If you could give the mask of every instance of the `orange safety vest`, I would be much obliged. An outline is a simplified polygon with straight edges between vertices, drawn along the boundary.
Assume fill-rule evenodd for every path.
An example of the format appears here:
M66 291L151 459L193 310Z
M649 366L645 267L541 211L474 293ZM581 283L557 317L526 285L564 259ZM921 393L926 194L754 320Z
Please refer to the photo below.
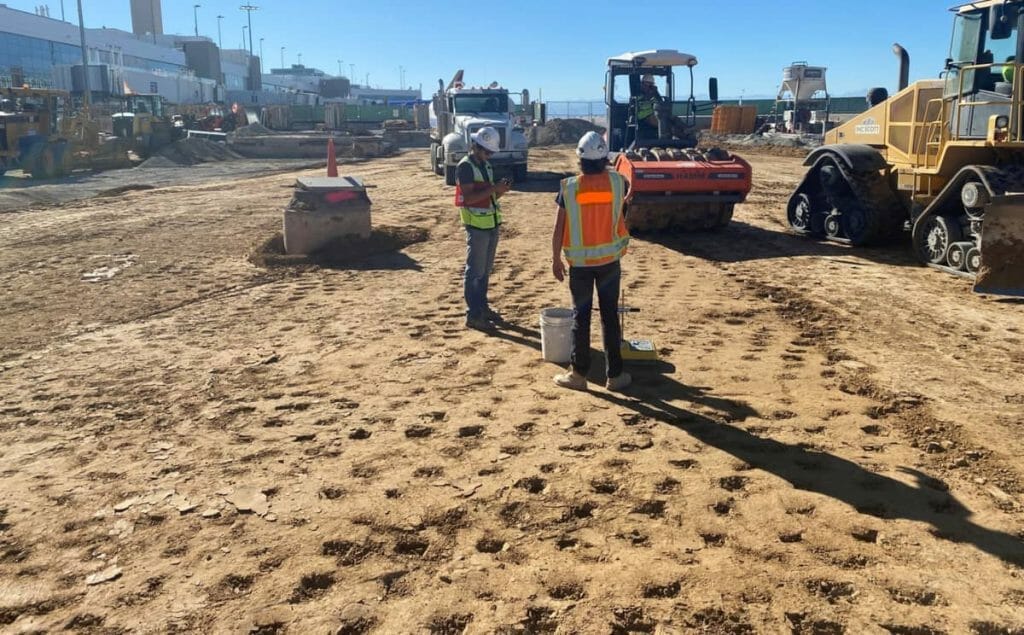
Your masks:
M561 194L566 213L566 221L563 236L563 252L570 265L579 267L596 266L618 261L626 251L629 240L629 234L626 228L623 210L623 202L627 187L625 179L618 172L606 172L601 174L570 177L561 181Z

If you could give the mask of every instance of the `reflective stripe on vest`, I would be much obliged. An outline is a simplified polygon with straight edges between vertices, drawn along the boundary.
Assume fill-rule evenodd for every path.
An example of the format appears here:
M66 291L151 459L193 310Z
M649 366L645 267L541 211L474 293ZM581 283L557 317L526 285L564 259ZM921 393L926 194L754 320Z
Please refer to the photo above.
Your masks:
M465 225L479 229L492 229L501 224L502 220L501 210L496 198L492 195L490 199L491 206L484 208L467 206L465 202L461 183L457 183L455 195L455 206L459 208L461 221ZM494 184L493 169L489 162L485 162L486 176L467 154L459 163L456 170L464 163L469 163L473 170L474 182L478 183L483 182Z
M567 178L561 182L561 192L566 211L566 223L563 238L563 251L570 266L598 266L619 260L626 251L629 239L623 216L623 200L625 193L625 181L617 172L606 172L606 174Z

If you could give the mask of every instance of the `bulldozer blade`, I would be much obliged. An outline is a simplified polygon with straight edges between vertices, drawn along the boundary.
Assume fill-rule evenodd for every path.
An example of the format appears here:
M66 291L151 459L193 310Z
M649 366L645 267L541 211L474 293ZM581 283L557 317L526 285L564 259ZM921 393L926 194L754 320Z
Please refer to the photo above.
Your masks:
M974 291L980 293L1024 297L1024 193L1020 194L1016 193L993 197L985 212L981 242L981 264L976 277Z

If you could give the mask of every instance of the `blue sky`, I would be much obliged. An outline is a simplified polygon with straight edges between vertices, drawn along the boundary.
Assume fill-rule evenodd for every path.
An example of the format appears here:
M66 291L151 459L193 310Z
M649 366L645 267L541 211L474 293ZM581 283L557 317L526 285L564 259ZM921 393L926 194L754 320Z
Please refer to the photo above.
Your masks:
M937 76L949 49L952 0L775 0L717 0L546 2L537 0L491 3L451 0L433 3L416 0L374 0L350 3L333 0L245 0L261 7L253 15L254 47L264 38L264 66L280 67L282 45L286 64L296 63L301 52L303 64L337 74L339 58L346 76L354 65L354 81L391 88L399 86L401 65L406 84L432 93L440 77L447 81L457 68L464 68L468 84L498 82L513 90L528 88L535 99L541 89L545 100L602 99L605 58L625 51L658 48L674 48L698 56L697 93L704 93L708 76L718 76L721 97L775 96L784 66L797 59L828 67L829 90L834 95L861 95L871 86L895 87L898 62L889 47L898 41L911 53L911 80ZM238 0L162 0L165 32L193 33L193 5L198 1L199 33L217 38L217 14L224 15L222 29L225 48L239 48L246 21ZM86 26L130 29L129 0L83 0ZM10 7L31 12L36 5L48 3L52 17L60 18L60 0L3 0ZM77 20L75 0L63 0L68 20Z

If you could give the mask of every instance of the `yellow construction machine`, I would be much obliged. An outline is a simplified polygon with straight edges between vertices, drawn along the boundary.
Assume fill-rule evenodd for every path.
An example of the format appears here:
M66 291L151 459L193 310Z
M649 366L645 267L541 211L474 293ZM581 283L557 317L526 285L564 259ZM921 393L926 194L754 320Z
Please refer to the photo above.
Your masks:
M69 94L62 91L23 87L0 89L0 175L12 168L18 168L38 179L63 175L66 168L68 143L59 136L58 119Z
M939 79L923 80L908 86L909 56L898 44L892 48L901 59L899 92L889 97L882 88L870 91L868 111L825 134L825 145L813 151L804 162L809 169L786 206L789 224L798 234L846 242L856 246L877 244L901 237L909 230L915 254L927 265L975 280L975 291L1003 295L1024 295L1024 44L1024 0L979 0L953 9L954 23L951 50Z
M24 86L17 88L0 88L0 176L10 169L18 168L35 178L53 178L63 176L74 169L109 169L129 167L128 144L117 139L103 140L99 125L85 109L73 112L69 94L65 91Z

